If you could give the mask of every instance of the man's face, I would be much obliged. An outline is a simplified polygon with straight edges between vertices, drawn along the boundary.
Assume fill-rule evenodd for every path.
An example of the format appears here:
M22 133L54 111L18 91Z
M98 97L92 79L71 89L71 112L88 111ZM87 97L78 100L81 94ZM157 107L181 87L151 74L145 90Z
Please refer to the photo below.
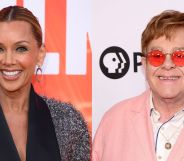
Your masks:
M146 77L149 85L152 91L154 96L167 99L173 99L177 100L183 98L184 96L184 67L180 67L175 65L172 60L170 55L167 53L171 53L176 50L184 49L184 28L180 28L173 32L171 39L166 39L166 37L164 36L158 38L151 41L147 49L148 52L156 49L160 50L165 54L167 54L165 60L162 65L156 67L152 65L144 57L142 60L143 65L144 65Z

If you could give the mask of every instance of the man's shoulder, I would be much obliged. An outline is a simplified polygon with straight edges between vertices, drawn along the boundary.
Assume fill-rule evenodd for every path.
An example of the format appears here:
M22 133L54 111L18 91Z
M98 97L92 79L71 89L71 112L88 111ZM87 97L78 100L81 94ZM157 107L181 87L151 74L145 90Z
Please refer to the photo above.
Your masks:
M146 106L147 103L149 98L150 91L148 90L147 90L141 94L137 96L132 97L128 99L123 100L119 102L114 105L105 113L104 117L110 117L114 118L117 117L121 117L125 115L126 116L132 111L137 111L141 110L144 106Z

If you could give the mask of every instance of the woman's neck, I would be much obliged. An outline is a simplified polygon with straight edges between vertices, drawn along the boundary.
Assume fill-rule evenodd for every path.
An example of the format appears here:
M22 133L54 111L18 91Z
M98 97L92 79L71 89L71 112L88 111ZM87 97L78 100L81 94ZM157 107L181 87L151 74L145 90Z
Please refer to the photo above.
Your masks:
M27 112L28 111L29 101L29 97L31 86L27 87L25 87L17 91L10 92L2 89L0 89L0 103L2 107L4 113L6 112L10 113L9 112L19 113L23 112Z

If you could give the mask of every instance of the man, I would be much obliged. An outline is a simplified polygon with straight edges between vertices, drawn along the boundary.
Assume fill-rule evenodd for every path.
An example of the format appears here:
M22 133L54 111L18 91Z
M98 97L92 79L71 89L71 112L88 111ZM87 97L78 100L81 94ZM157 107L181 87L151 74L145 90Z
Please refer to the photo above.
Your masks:
M142 35L142 51L143 55L142 59L142 63L145 70L145 75L150 88L145 91L142 95L120 102L113 107L105 114L95 135L93 147L93 161L172 161L180 161L184 160L184 109L183 111L184 105L184 13L170 10L171 11L165 11L151 19Z

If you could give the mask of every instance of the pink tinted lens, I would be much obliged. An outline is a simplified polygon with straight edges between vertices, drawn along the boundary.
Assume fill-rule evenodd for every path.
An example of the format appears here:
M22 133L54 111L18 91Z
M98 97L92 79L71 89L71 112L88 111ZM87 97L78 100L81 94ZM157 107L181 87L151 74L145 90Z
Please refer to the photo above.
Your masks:
M156 67L157 67L163 64L165 59L165 56L161 51L157 50L154 50L150 51L147 55L147 59L150 64Z
M178 66L184 66L184 51L177 51L173 52L172 56L172 60L175 65Z

